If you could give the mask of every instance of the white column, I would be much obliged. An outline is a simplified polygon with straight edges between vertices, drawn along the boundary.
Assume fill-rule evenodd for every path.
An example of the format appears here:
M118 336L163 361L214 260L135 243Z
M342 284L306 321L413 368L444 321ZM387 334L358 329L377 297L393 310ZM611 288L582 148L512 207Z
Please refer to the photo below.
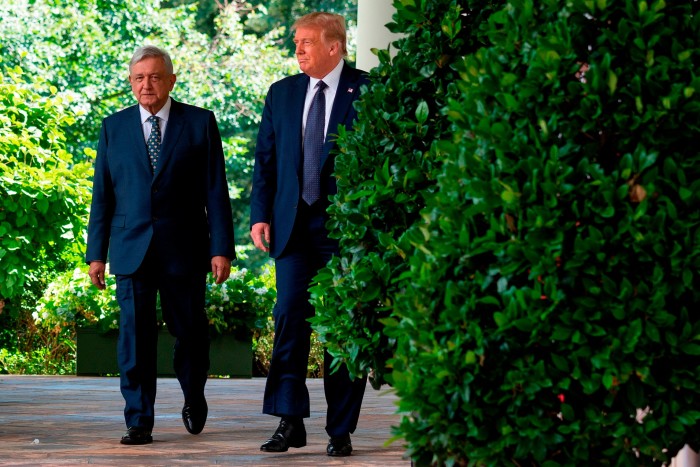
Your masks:
M371 52L370 48L386 49L390 43L401 36L391 33L384 25L392 21L392 16L396 11L392 4L392 0L358 0L357 30L356 37L357 50L356 55L356 67L363 70L367 71L379 64L378 58Z
M679 451L676 457L672 460L671 467L696 467L700 466L700 457L686 444L683 449Z

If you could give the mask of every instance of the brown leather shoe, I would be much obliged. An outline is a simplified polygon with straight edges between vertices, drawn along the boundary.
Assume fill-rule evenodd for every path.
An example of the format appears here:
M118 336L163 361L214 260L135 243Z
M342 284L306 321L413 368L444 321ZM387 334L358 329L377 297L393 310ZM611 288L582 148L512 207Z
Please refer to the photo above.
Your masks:
M127 445L139 445L150 444L153 440L151 434L151 430L143 427L129 427L126 433L121 439L120 443Z
M344 436L336 437L331 437L328 443L327 448L327 452L328 456L339 457L343 457L350 456L353 450L349 434Z
M261 447L261 451L270 452L287 452L289 447L299 448L306 445L306 432L305 427L302 421L293 424L290 420L283 418L273 436L266 441Z

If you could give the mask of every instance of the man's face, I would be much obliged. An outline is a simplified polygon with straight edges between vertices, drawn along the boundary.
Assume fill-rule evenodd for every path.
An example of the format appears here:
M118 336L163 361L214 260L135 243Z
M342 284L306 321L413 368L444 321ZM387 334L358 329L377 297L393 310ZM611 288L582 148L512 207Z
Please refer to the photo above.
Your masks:
M294 40L296 47L296 55L301 71L311 77L320 79L326 76L338 63L340 59L339 50L340 45L337 41L331 42L324 41L322 37L322 29L314 27L300 27L296 29Z
M176 76L167 72L164 60L159 57L146 57L132 66L129 80L134 94L138 102L147 110L152 114L156 114L165 104L176 80Z

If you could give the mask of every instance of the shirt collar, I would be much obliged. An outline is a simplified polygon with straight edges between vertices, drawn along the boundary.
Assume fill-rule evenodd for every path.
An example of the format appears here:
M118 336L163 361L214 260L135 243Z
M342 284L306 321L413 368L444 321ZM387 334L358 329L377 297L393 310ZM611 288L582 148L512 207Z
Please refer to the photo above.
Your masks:
M338 86L342 69L344 65L344 60L340 60L336 67L325 76L321 79L311 78L309 83L310 89L314 89L319 81L323 80L326 85L331 89L335 91Z
M166 122L168 120L172 102L172 98L168 97L167 101L161 109L157 112L156 116L165 121ZM152 114L145 109L139 104L139 109L141 121L142 124L146 122L146 121Z

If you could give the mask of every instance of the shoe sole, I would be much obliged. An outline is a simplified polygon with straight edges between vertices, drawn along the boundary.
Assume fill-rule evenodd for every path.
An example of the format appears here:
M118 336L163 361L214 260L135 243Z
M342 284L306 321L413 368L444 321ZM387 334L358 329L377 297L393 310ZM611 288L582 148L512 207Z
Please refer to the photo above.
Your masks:
M328 456L333 457L347 457L351 456L352 450L351 452L345 453L333 452L335 453L327 453Z
M151 444L153 441L152 437L148 437L148 438L142 441L136 441L129 439L122 439L121 438L120 443L124 445L142 445Z
M306 442L302 443L289 444L287 449L281 450L270 449L265 447L261 446L260 450L264 452L287 452L289 448L301 448L307 446Z

